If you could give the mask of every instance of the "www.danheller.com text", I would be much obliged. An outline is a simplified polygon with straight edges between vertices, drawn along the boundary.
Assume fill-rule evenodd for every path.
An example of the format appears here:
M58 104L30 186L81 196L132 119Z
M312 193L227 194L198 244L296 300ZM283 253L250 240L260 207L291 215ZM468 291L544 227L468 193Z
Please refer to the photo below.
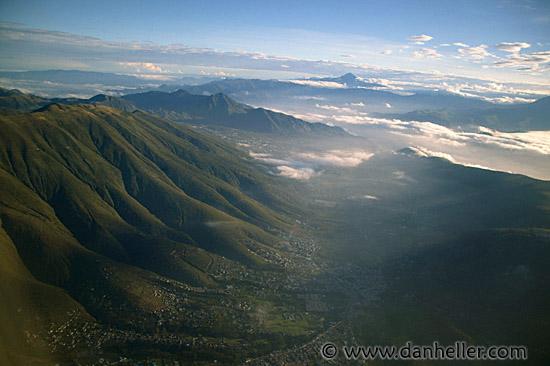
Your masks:
M430 345L415 345L409 341L403 347L389 346L354 346L344 345L339 347L335 344L330 342L326 343L321 347L320 352L322 357L327 360L332 360L342 356L349 360L369 359L394 360L525 360L529 357L527 347L511 345L488 346L468 345L466 342L460 341L450 345L443 346L439 342L435 341Z

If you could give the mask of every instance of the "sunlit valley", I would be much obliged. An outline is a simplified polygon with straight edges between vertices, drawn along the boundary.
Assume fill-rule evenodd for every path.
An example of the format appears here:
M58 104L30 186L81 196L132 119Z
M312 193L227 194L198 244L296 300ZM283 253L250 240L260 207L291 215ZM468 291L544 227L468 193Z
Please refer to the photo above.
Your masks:
M128 9L116 4L101 26L90 21L104 15L104 10L70 10L84 25L42 16L32 5L48 14L64 5L56 1L49 11L29 1L24 5L0 5L0 187L0 365L303 365L546 364L550 359L550 99L550 60L547 19L512 26L524 42L467 32L460 40L429 16L415 13L429 25L414 32L354 29L337 22L322 33L303 8L299 20L276 13L260 25L222 3L206 17L198 5L180 4L172 15L167 9L150 9L151 19L135 8L125 27L114 23ZM527 360L448 359L346 358L344 346L403 346L407 343L426 345L524 346L528 351ZM499 10L489 17L495 22L549 13L545 3L495 1ZM394 21L404 21L397 0L381 6L369 1L353 6L381 12ZM490 9L469 2L458 14L481 26ZM178 13L205 34L190 31L172 18ZM305 7L318 16L333 11L323 3ZM326 344L336 345L336 355L324 354ZM339 9L335 13L355 18L350 9ZM155 21L153 14L165 16L166 26ZM256 4L245 13L263 14ZM214 36L209 29L227 29ZM304 46L291 46L293 37Z

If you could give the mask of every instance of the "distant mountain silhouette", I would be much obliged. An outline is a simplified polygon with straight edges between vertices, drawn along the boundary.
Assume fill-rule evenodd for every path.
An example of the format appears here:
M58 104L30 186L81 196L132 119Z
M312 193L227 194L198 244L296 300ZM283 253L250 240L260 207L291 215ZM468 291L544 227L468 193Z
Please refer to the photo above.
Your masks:
M292 116L262 108L255 108L237 102L224 93L218 93L211 95L194 95L182 89L171 93L156 91L127 95L122 98L130 102L138 108L161 117L180 122L188 122L196 124L215 125L255 132L268 133L290 136L320 135L329 136L344 136L348 135L344 130L338 127L333 127L320 123L310 123Z

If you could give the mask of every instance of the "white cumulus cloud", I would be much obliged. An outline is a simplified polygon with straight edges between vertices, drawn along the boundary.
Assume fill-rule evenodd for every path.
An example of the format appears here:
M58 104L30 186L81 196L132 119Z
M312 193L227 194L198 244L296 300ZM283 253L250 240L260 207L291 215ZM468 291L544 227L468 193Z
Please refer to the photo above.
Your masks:
M424 57L431 58L439 58L443 57L443 55L438 53L436 50L427 48L423 48L421 49L413 52L412 55L416 58L420 58Z
M147 62L120 62L118 63L122 66L127 67L135 69L138 73L144 72L159 73L166 73L170 71L166 70L155 64Z
M508 42L504 42L497 45L494 47L500 50L508 52L517 53L522 49L525 48L529 48L531 45L529 43L519 42L512 43Z
M462 48L458 50L459 52L468 58L472 60L482 60L487 57L491 56L495 57L491 53L487 51L488 46L483 44L475 47L472 47Z

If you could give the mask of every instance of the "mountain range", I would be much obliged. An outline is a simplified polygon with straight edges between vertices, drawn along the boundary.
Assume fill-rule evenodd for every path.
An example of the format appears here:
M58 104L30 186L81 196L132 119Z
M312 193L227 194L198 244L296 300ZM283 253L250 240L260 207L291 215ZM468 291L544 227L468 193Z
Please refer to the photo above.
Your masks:
M14 114L22 112L29 112L50 103L67 104L84 104L108 106L130 112L139 109L173 121L204 125L214 125L254 132L300 137L312 136L339 137L349 136L343 129L319 123L310 123L294 117L262 108L255 108L236 102L223 93L219 93L212 95L194 95L182 90L170 93L157 91L127 95L120 98L100 94L88 99L70 98L56 98L50 99L24 94L16 90L0 89L0 114Z
M90 88L94 85L105 86L96 90L107 90L109 95L118 96L138 91L138 95L158 90L170 94L184 90L202 97L222 93L230 98L234 104L245 104L285 111L290 114L317 121L315 115L326 113L323 108L353 109L358 112L381 118L428 121L455 128L475 129L479 125L503 131L547 130L548 103L542 99L533 103L505 105L491 103L481 98L467 97L442 90L434 91L416 90L411 87L405 91L358 77L351 73L336 77L325 77L291 80L185 78L171 81L169 85L151 86L144 80L134 76L78 71L51 70L27 72L0 72L0 77L15 85L34 90L44 90L47 95L50 87L63 88L53 95L79 94L73 88ZM244 121L245 129L256 131L281 131L286 125L297 123L296 131L310 130L320 132L319 126L305 125L282 116L250 111L240 115L242 119L258 118L263 121L256 126ZM156 110L163 117L190 121L183 106L178 106L175 111L164 110L162 106L149 104L150 111ZM91 103L87 98L55 98L58 103ZM11 107L0 106L0 114L12 113ZM40 101L25 101L28 107L42 105ZM177 96L165 97L162 103L173 103ZM333 125L335 121L329 118L322 121ZM198 114L196 121L205 121ZM124 110L130 110L130 106L121 106ZM223 120L235 119L236 115ZM154 97L160 102L160 96Z
M295 109L303 108L310 104L314 105L324 100L330 101L331 105L346 105L346 103L362 103L372 112L386 112L386 103L390 103L394 112L407 112L422 108L455 108L459 109L482 108L480 109L495 107L495 104L484 101L480 99L468 98L454 94L441 92L413 92L403 93L395 92L380 84L366 82L353 74L349 73L340 77L332 78L316 78L300 80L281 81L276 80L240 79L227 79L213 81L203 85L183 86L185 90L195 94L206 93L210 94L222 92L241 102L252 104L275 106L284 103Z
M284 105L287 110L294 110L304 114L309 113L314 114L324 107L335 110L349 110L352 106L358 112L365 112L374 117L412 121L425 121L439 124L453 128L475 129L479 126L483 126L501 131L516 131L549 130L550 97L546 97L530 103L507 105L495 104L476 98L469 98L450 93L418 91L413 93L396 93L379 84L366 82L352 74L347 74L336 78L315 78L304 81L290 81L234 79L218 80L202 85L183 87L195 94L223 92L238 100L248 103L268 105L273 108L280 108ZM341 87L331 87L322 83L330 83Z
M122 96L123 99L131 102L138 108L161 117L176 121L184 121L197 124L215 125L234 128L248 131L273 134L301 136L311 135L338 136L342 137L348 135L343 129L319 123L310 123L282 113L275 112L262 108L255 108L236 102L225 94L220 92L212 95L195 95L183 90L179 90L173 93L157 92L151 92Z

